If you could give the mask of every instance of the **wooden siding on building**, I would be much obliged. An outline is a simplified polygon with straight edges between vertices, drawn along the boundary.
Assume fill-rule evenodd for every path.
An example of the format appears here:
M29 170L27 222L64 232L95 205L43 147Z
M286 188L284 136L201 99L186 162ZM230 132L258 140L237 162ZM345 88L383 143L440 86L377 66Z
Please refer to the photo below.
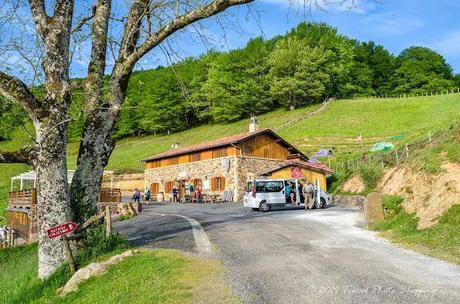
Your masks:
M195 152L191 152L183 155L167 157L162 159L150 161L146 161L146 169L150 169L168 166L212 159L217 158L240 155L257 157L273 159L287 159L287 157L290 153L288 149L278 143L275 139L270 136L264 134L247 140L238 145L238 148L231 145Z
M321 189L326 190L327 190L327 187L326 176L322 173L302 168L302 177L312 183L316 183L317 179L319 179ZM292 168L294 167L287 167L282 169L275 171L271 173L270 178L274 178L287 179L292 178Z
M241 148L241 153L245 156L259 157L263 158L278 159L287 159L287 157L290 153L288 149L278 143L275 139L270 136L264 134L250 139L245 141L238 146Z

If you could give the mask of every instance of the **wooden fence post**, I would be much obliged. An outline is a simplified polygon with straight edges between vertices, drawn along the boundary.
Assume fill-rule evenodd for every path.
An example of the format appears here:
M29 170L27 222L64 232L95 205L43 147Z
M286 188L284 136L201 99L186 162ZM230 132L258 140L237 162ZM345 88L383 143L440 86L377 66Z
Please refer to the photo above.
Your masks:
M76 272L76 265L70 246L69 241L66 235L63 235L62 241L64 242L64 249L65 249L69 264L69 268L72 275Z
M13 238L12 234L12 230L11 228L7 228L7 246L10 247L12 246L12 242Z
M110 205L106 205L105 210L105 214L106 232L106 237L110 237L112 230L111 213L110 209Z

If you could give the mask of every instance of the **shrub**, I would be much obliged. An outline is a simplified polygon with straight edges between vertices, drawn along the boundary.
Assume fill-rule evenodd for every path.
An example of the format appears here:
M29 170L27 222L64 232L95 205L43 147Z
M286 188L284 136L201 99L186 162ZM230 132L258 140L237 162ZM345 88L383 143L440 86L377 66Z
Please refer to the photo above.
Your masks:
M379 165L369 164L362 164L359 168L359 173L365 184L366 188L366 190L371 190L375 188L379 180L383 174L383 170L382 169Z
M128 248L128 242L119 234L113 234L107 238L105 234L105 230L103 225L97 225L99 226L92 227L86 230L86 234L85 237L81 243L83 246L83 250L80 250L77 256L77 263L80 265L94 258L119 249Z

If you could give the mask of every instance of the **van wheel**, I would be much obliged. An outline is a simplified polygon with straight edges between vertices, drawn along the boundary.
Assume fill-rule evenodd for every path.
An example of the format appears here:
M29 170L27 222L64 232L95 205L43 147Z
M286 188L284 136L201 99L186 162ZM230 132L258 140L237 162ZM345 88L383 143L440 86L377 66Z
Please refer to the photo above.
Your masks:
M263 212L268 212L270 208L270 207L267 203L266 201L262 201L260 204L260 210Z
M321 203L321 208L325 208L327 203L326 204L326 200L323 198L320 199Z
M320 202L319 203L315 201L314 205L315 209L320 209L324 207L326 203L327 202L323 199L325 198L320 198Z
M259 211L259 208L252 208L253 211Z

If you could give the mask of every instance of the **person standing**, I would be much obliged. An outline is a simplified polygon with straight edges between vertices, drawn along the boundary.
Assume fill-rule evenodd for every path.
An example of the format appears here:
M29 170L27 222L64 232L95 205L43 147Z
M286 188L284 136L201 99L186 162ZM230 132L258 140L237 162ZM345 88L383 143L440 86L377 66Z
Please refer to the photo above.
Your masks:
M136 187L135 190L133 197L134 202L140 203L141 194L139 190Z
M173 203L179 202L178 201L178 191L175 185L174 185L172 189L172 191Z
M150 199L151 193L150 189L149 188L145 188L144 195L145 201L148 203Z
M292 190L293 192L292 186L288 181L285 186L285 193L286 201L292 203L292 195L291 197Z
M302 191L304 198L305 209L311 209L313 205L312 204L312 193L313 191L312 184L307 180L303 186Z

